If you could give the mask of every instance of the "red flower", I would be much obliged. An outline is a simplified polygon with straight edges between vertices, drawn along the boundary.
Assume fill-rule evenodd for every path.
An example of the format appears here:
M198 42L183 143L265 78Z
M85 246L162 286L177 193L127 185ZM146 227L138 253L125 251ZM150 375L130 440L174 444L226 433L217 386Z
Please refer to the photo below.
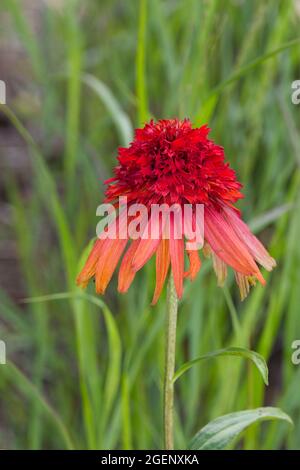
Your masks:
M135 132L135 138L128 148L120 148L118 157L119 165L114 169L115 176L107 182L106 201L115 204L119 197L127 196L128 207L136 203L145 205L149 213L152 204L178 204L180 208L187 204L191 204L193 208L198 204L204 204L204 254L211 255L219 285L223 285L227 272L227 265L234 269L242 300L248 294L250 285L254 284L257 278L263 285L265 281L256 263L257 262L270 271L276 264L259 241L250 231L247 225L241 220L239 211L232 205L243 196L240 191L241 185L236 179L235 173L224 160L224 149L207 138L209 131L206 125L192 130L190 120L179 121L175 119L151 122ZM156 286L153 299L153 304L158 300L171 264L176 289L179 299L182 295L184 277L194 279L201 266L198 250L185 248L184 239L190 238L187 228L181 228L180 238L174 236L177 224L171 216L169 239L163 236L163 223L160 218L158 230L159 235L155 238L146 238L142 236L132 241L122 260L119 271L118 291L126 292L133 280L136 272L156 253ZM77 279L77 284L85 288L90 278L95 277L97 294L104 292L129 241L130 236L127 231L125 237L98 239L93 248L83 269ZM189 269L184 271L184 254L186 250L189 261ZM152 220L146 223L145 232L149 233ZM198 224L193 210L193 227ZM119 227L123 222L120 214L117 220Z

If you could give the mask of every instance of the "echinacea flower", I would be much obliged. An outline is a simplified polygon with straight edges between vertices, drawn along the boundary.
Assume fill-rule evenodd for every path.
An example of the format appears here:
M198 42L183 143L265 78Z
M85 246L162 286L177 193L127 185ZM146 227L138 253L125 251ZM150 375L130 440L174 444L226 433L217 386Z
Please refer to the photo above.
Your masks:
M242 185L237 181L235 173L224 160L224 150L207 137L209 132L208 126L193 129L190 120L168 120L150 121L144 128L135 130L135 139L128 148L119 148L118 158L119 164L114 170L115 176L106 182L106 202L115 204L118 198L126 196L128 207L134 204L143 204L149 212L153 204L175 204L180 206L202 204L204 208L204 242L203 253L212 257L213 266L220 286L224 283L227 273L227 265L233 268L242 299L246 298L250 287L257 280L262 284L266 283L256 263L258 263L269 271L276 265L275 261L242 220L239 210L233 204L244 196L240 192ZM164 237L164 230L160 219L158 236L154 238L141 236L131 241L129 232L124 236L97 239L85 264L77 279L78 286L86 287L91 278L95 278L96 292L103 295L124 252L119 269L118 282L118 290L123 293L127 291L136 274L155 253L156 257L156 285L152 303L157 303L169 270L171 268L178 297L182 297L184 277L195 279L201 265L198 248L188 250L185 242L190 235L186 227L182 227L180 237L174 235L175 228L171 218L171 228L168 238ZM185 251L187 255L189 266L185 272ZM122 225L122 215L118 214L117 224ZM192 223L193 227L197 224L194 210ZM151 221L146 223L145 231L149 229Z

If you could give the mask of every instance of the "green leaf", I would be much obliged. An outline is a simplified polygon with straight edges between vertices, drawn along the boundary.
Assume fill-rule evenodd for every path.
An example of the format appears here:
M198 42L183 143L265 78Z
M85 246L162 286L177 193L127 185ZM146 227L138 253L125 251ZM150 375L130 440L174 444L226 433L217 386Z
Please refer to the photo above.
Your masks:
M182 375L188 370L195 365L204 360L222 356L236 356L241 357L252 360L258 369L261 374L266 385L268 385L268 368L266 363L263 357L259 354L253 351L244 348L234 347L226 348L210 352L195 359L187 362L182 365L177 371L174 376L173 381L174 382Z
M284 51L299 44L300 40L298 37L294 39L289 41L262 55L258 57L249 63L241 67L233 73L230 77L226 79L217 86L212 92L212 94L219 94L229 85L233 83L243 77L249 72L259 66L266 61L274 57Z
M257 233L265 228L272 223L276 221L282 216L293 209L293 204L289 203L285 203L287 204L280 205L274 208L267 211L251 220L248 224L251 229L254 233Z
M68 428L65 424L56 410L52 407L39 390L15 364L10 361L8 361L6 365L1 368L1 372L19 388L25 395L34 399L38 402L41 407L41 410L51 419L62 439L65 443L67 449L70 450L75 449L75 444L71 436Z
M249 63L241 67L230 75L228 78L223 81L212 90L207 97L203 103L201 108L194 119L195 124L203 122L203 118L210 119L215 109L217 102L217 98L223 91L226 87L237 81L245 76L254 69L262 64L266 61L274 57L284 51L299 44L300 38L295 38L260 56L255 59Z
M121 341L116 321L112 313L105 303L101 299L89 294L80 292L78 288L78 292L65 292L52 294L38 297L33 297L22 300L26 303L45 302L50 301L72 299L76 301L86 300L100 308L102 312L106 326L108 337L109 357L105 379L103 394L103 401L105 404L105 408L102 412L101 416L102 422L101 424L103 429L104 429L113 406L117 393L120 379L121 363L121 358L122 354L121 349ZM82 355L83 361L87 362L92 360L90 351L86 346L95 338L91 337L82 337ZM85 327L82 322L83 320L82 315L76 317L81 330L93 327L89 324Z
M84 74L82 77L82 81L94 91L102 101L106 107L110 114L119 133L120 139L123 145L127 146L131 142L133 138L133 130L131 122L129 116L125 113L117 100L107 85L94 76L90 74Z
M252 424L259 421L272 420L282 420L293 424L291 418L285 413L278 408L270 407L263 408L260 408L231 413L220 417L210 422L195 435L191 441L188 448L192 450L223 450L243 431Z
M136 84L137 106L139 125L144 125L144 122L147 120L149 112L148 111L148 103L146 81L146 35L148 15L148 9L147 0L140 0L139 3L138 35L137 47L136 54Z

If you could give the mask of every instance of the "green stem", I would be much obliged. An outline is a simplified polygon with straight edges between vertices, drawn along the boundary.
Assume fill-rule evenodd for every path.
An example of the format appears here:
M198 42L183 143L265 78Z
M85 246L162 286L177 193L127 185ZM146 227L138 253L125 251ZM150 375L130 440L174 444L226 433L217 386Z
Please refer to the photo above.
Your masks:
M178 301L172 274L171 272L169 279L167 301L167 316L166 339L165 375L164 386L164 428L165 450L174 450L174 385L173 380L175 369L176 336Z

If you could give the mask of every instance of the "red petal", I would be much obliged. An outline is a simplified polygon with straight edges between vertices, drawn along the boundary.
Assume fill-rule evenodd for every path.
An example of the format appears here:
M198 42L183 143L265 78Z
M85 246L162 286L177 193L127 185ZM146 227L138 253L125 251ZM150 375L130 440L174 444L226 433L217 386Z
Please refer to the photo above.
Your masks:
M248 276L255 275L259 281L263 284L265 283L264 279L259 270L254 260L243 241L239 239L232 227L229 225L224 216L217 211L210 208L205 208L205 237L212 249L222 260L236 271Z
M276 266L276 262L269 254L262 244L251 232L247 224L243 222L236 212L226 206L224 209L225 211L227 220L238 236L239 238L243 240L252 255L256 260L259 263L266 269L270 271Z

